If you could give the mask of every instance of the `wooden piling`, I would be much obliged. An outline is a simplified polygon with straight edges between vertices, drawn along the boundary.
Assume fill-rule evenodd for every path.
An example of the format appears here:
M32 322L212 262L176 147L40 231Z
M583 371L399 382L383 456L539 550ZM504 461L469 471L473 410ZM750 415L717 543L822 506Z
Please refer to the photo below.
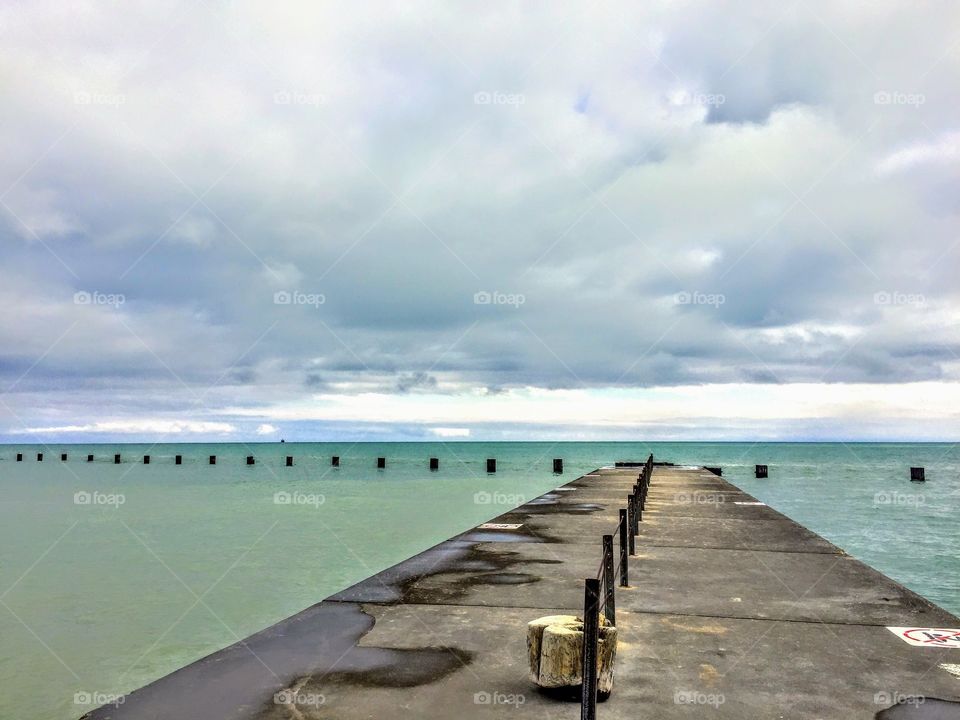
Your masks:
M497 469L497 463L496 459L486 459L486 473L496 473Z
M144 455L143 460L143 464L150 464L150 455Z
M246 459L246 465L250 466L255 464L255 460L254 456L247 456Z
M67 453L61 453L60 458L60 459L62 462L66 462L68 458L68 457Z
M918 482L925 482L925 467L910 467L910 477L911 481Z
M121 462L121 456L119 453L114 455L114 464L120 464Z
M286 467L292 467L294 463L293 462L294 458L291 456L286 456Z
M768 478L768 466L759 464L755 466L755 478Z
M38 462L42 462L43 460L43 453L37 453L37 460Z
M17 453L16 457L16 461L18 462L22 462L23 460L23 453Z
M439 458L429 458L429 468L431 471L435 471L439 470Z
M385 469L386 467L386 458L384 457L378 457L377 460L377 468L380 469Z
M175 458L175 464L177 465L181 465L182 463L182 455L176 455Z
M560 458L554 458L553 461L553 474L563 474L563 460Z
M331 459L331 466L334 467L339 467L340 465L340 457L338 456L332 456Z
M209 458L209 465L215 465L217 460L215 455L210 455Z
M88 454L87 457L87 462L93 462L94 460L94 455L92 454Z

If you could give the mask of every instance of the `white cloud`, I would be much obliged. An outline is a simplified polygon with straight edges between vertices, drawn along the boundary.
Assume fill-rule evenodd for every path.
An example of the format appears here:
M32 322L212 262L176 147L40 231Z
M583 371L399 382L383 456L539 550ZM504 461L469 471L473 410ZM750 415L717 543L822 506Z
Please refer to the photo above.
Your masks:
M260 424L256 429L256 434L261 436L272 435L278 433L279 429L273 425L269 424Z
M446 422L461 422L521 425L644 426L654 423L695 421L708 418L735 421L776 421L842 417L853 423L882 417L900 423L922 418L942 420L960 432L956 408L960 403L960 383L924 382L895 384L838 384L816 383L774 384L713 384L634 389L613 388L581 390L516 389L492 395L461 394L451 395L396 395L369 393L346 397L335 395L320 396L318 403L279 404L268 410L235 408L226 411L237 416L263 416L285 421L385 422L433 425ZM445 438L469 431L461 427L431 427L431 433Z
M452 428L439 427L435 428L431 428L430 431L433 435L443 438L462 438L469 437L471 433L470 428Z
M896 151L886 156L876 167L881 174L890 174L919 166L936 164L943 165L956 165L960 159L960 132L952 132L940 136L933 142L918 142Z
M374 17L324 3L301 7L241 2L168 14L149 2L68 4L39 0L3 10L3 104L0 229L0 353L0 433L20 428L89 428L102 419L182 416L196 410L229 424L235 409L253 425L294 408L336 423L337 413L378 422L372 398L387 410L383 421L402 425L406 408L428 425L457 429L487 421L553 423L554 394L577 388L591 422L631 421L627 407L600 404L597 398L649 388L736 387L725 399L734 405L758 383L818 386L823 380L875 387L957 380L960 334L949 310L957 306L956 91L960 66L949 56L934 64L930 48L950 47L960 5L925 13L891 0L868 3L804 2L785 15L777 3L717 3L690 13L687 4L608 3L600 13L577 5L544 4L507 17L497 6L480 6L469 16L420 0L383 7ZM123 307L76 305L70 300L78 290L124 294ZM483 288L524 295L523 306L474 304L474 293ZM926 305L877 305L877 292L925 295ZM670 395L673 406L648 398L661 417L693 417L694 410ZM886 89L927 100L919 105L876 104L877 91ZM679 292L725 297L723 303L677 305ZM278 290L324 297L325 303L273 301ZM795 411L765 386L758 389L786 419ZM468 404L462 398L487 387L490 403ZM508 100L476 104L478 91ZM839 412L824 402L815 412Z
M163 435L196 434L230 434L236 432L236 427L230 423L218 422L163 420L147 420L104 421L78 425L70 425L18 428L11 430L11 434L62 434L84 433Z

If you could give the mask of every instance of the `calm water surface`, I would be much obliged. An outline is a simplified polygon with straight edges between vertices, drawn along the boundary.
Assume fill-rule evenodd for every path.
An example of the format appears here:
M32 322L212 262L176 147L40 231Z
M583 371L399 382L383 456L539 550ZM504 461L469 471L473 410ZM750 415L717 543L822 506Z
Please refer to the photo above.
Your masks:
M648 453L676 463L721 465L728 479L872 565L953 612L960 612L957 512L960 507L960 463L951 444L550 443L445 443L201 445L0 446L0 717L76 718L88 709L87 694L122 694L279 620L363 578L592 469L623 459L644 459ZM928 483L908 482L910 465L925 465ZM752 478L755 463L770 465L769 480ZM551 472L553 457L563 457L566 472L560 479ZM487 457L499 460L495 476L484 472ZM440 472L426 471L429 457L440 457ZM342 457L339 470L329 467L332 454ZM377 456L387 457L387 469L376 470ZM295 456L294 468L283 465L287 454ZM123 463L113 465L113 453L122 452ZM250 453L258 458L254 466L244 464Z

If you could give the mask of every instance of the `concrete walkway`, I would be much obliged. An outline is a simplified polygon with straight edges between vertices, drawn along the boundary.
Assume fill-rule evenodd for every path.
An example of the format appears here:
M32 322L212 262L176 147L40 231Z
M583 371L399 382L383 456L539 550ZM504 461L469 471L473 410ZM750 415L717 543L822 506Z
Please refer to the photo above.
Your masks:
M960 700L960 680L940 664L960 664L960 649L910 646L885 626L960 628L959 620L705 470L657 466L630 569L630 587L617 590L619 645L614 694L598 708L598 718L960 718L960 706L935 699ZM519 526L518 530L476 529L430 549L240 643L193 664L127 696L125 704L91 712L95 719L257 718L265 720L331 718L579 718L579 706L539 694L526 677L525 623L542 614L581 614L584 577L595 576L601 560L601 534L615 532L617 517L639 469L626 468L594 472L491 521ZM910 701L885 712L898 698Z

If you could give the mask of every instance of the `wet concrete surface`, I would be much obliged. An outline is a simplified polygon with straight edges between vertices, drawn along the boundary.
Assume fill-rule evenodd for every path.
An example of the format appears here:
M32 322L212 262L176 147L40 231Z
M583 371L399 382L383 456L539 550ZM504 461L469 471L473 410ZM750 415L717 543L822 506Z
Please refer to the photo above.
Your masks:
M619 645L614 693L599 709L600 718L959 718L960 681L939 665L960 662L960 650L911 647L886 629L886 625L960 627L960 620L870 568L715 475L699 469L657 467L630 567L630 587L617 590ZM93 712L96 719L251 718L294 720L369 718L579 717L579 705L537 692L526 677L525 624L540 615L581 613L584 578L595 576L600 564L600 535L616 533L618 511L637 476L636 468L598 470L490 521L520 527L471 530L340 592L316 606L129 695L123 705Z

